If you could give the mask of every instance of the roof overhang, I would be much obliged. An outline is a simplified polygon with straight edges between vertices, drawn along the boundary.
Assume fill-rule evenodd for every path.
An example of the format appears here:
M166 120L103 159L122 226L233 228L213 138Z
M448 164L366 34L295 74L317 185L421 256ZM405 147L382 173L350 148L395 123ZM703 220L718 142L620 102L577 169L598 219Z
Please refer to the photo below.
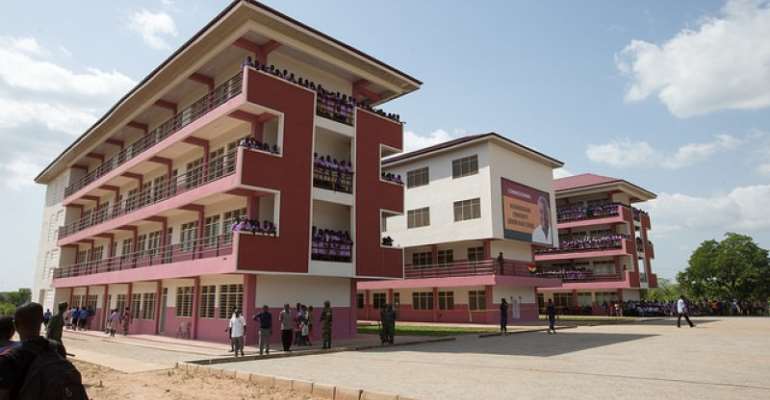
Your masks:
M624 180L617 180L615 181L566 189L555 190L556 199L567 197L587 195L611 192L622 192L627 194L631 197L631 202L641 202L655 199L658 195L641 187Z
M143 106L159 99L165 90L178 84L194 73L219 52L228 47L238 38L249 32L256 32L345 70L383 89L384 93L378 104L419 89L422 82L358 50L258 2L251 0L235 0L133 88L105 113L102 117L71 144L46 167L34 180L38 183L46 183L58 175L68 166L77 160L79 154L89 151L105 140L107 136L126 124L142 111Z

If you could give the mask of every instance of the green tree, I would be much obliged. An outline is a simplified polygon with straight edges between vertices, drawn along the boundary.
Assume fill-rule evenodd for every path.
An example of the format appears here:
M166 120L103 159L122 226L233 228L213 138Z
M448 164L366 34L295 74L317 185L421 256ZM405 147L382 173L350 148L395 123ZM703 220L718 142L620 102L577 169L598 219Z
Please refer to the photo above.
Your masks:
M651 301L666 302L673 301L679 298L681 294L681 289L678 283L664 278L658 278L658 288L648 289L645 294L645 300Z
M734 233L727 233L722 241L711 240L705 241L694 251L689 260L689 265L687 269L677 275L677 280L681 288L689 297L697 299L713 299L747 301L759 301L766 302L770 294L770 260L767 250L760 248L751 237Z

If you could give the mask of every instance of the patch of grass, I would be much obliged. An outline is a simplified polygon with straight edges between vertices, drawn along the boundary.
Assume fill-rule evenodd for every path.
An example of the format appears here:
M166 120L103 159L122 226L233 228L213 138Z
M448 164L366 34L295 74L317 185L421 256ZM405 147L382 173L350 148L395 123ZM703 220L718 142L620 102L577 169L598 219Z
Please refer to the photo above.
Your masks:
M436 326L404 325L402 326L396 325L396 336L433 336L437 337L448 336L453 336L471 334L489 333L498 332L498 328L470 327ZM379 325L358 324L358 334L379 334Z

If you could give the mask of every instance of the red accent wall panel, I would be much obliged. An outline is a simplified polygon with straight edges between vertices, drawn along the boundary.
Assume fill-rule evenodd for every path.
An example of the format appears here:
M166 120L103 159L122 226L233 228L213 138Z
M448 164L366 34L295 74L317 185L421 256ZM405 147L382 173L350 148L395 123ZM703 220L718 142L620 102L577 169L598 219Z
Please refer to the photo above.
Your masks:
M387 209L403 213L403 187L380 181L380 144L384 144L398 149L402 149L403 130L400 124L362 110L356 110L356 200L355 230L356 250L356 274L360 276L385 277L402 277L402 250L384 248L380 247L380 209Z
M267 264L283 272L308 272L312 173L312 142L315 113L315 96L312 92L282 80L249 69L246 76L247 86L247 100L284 113L283 157L276 157L253 151L244 151L242 178L242 184L280 190L280 199L279 238L249 237L243 235L239 251L239 269L257 270Z

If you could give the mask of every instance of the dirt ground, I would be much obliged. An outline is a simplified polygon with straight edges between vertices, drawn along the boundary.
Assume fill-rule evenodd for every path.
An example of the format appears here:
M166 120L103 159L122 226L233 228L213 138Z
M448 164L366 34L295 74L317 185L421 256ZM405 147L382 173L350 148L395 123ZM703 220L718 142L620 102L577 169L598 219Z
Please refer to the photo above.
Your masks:
M284 391L230 378L195 375L175 369L128 374L117 371L104 367L80 361L74 361L75 365L81 373L90 399L97 400L113 399L118 400L148 399L159 400L186 400L226 398L234 400L245 399L276 400L309 400L316 399L311 396L297 393L292 391Z

